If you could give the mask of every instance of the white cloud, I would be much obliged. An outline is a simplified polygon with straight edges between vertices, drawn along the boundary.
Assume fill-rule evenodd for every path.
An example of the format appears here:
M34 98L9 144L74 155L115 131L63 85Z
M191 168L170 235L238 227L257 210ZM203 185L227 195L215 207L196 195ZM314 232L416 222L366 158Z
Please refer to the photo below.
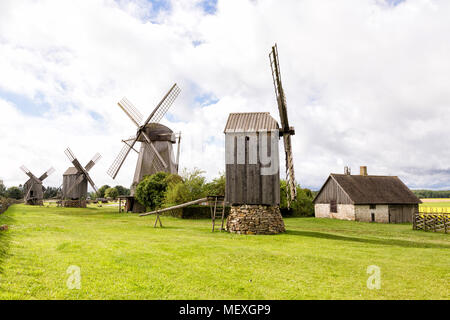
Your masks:
M147 116L173 82L177 82L183 91L170 111L178 122L163 120L175 131L183 131L181 166L204 168L210 178L224 170L223 128L229 112L252 111L269 111L278 119L268 57L271 44L278 42L282 75L291 125L297 129L293 141L296 176L301 185L318 188L330 172L343 172L343 165L350 164L355 172L359 165L368 165L369 173L399 175L411 187L450 187L449 158L450 144L446 136L450 115L450 64L449 60L450 2L442 0L407 0L394 7L381 0L314 1L234 0L219 1L214 15L203 12L199 1L171 1L170 11L158 11L147 1L63 1L2 1L0 5L0 162L0 177L9 185L24 183L25 177L18 168L22 163L38 174L53 165L58 171L47 180L49 185L60 186L62 173L69 164L62 151L69 145L82 162L87 162L96 151L104 156L91 173L97 184L131 184L136 157L132 154L114 182L105 173L121 146L120 139L134 134L134 126L115 103L125 95ZM31 116L29 106L17 105L8 93L26 97L42 107L42 100L51 107L41 117ZM197 98L205 95L217 98L219 102L202 108ZM99 113L103 120L95 121L89 112Z

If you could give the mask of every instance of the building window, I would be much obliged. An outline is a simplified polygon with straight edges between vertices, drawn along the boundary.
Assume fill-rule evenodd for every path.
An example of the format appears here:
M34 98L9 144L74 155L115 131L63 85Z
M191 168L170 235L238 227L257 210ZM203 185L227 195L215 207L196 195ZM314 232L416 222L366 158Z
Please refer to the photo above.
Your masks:
M337 213L337 204L336 200L331 200L330 203L330 212L335 213Z
M371 213L371 222L375 222L375 213Z
M376 204L370 204L370 209L376 209Z

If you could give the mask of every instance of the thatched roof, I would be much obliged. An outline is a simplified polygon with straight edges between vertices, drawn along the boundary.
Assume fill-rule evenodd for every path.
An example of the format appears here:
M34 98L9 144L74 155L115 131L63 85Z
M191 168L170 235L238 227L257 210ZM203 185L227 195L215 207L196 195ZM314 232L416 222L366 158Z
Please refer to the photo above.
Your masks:
M355 204L417 204L421 202L409 188L396 176L353 175L337 174L331 174L329 179L334 179L337 183Z

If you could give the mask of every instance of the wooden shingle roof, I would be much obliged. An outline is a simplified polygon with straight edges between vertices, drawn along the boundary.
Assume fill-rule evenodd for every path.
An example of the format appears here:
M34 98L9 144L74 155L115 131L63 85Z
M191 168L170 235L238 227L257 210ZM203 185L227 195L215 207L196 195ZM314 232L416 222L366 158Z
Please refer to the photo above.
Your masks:
M230 114L226 125L223 133L238 132L253 132L270 131L279 128L277 121L271 116L269 112L255 112L251 113L232 113Z
M409 188L396 176L379 176L369 175L365 176L359 175L331 174L326 183L328 182L330 178L335 180L336 182L349 197L354 204L417 204L421 202ZM320 195L320 190L316 198Z

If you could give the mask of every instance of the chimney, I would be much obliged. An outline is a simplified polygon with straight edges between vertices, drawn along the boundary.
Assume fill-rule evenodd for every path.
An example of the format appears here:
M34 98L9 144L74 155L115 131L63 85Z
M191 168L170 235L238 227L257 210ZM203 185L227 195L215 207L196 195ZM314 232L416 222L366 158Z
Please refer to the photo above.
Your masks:
M360 166L360 174L361 176L365 176L369 175L367 173L367 166Z
M347 175L351 175L351 168L349 166L345 166L344 169L344 174Z

